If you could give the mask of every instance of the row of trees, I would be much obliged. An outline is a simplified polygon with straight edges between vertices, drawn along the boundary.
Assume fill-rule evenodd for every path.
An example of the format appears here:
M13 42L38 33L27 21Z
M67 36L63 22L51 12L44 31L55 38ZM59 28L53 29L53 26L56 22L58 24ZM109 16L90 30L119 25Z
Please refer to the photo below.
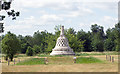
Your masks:
M68 39L69 43L69 45L74 51L75 52L79 52L83 51L88 52L93 51L97 51L101 52L106 51L119 51L120 49L120 23L117 23L114 28L108 29L107 30L105 35L104 30L104 28L103 27L96 24L92 25L91 26L91 33L90 31L86 32L81 29L80 31L76 32L73 28L65 29L65 35ZM40 32L38 31L33 34L33 36L23 36L21 35L17 36L14 34L10 32L9 32L4 36L2 36L2 49L3 53L5 53L7 58L9 57L12 61L13 56L17 53L21 53L25 54L32 56L34 52L35 54L42 53L47 53L51 52L54 47L56 43L57 38L59 37L60 31L60 25L59 25L55 27L55 34L50 33L45 30L45 31ZM29 54L33 53L32 54L32 55Z

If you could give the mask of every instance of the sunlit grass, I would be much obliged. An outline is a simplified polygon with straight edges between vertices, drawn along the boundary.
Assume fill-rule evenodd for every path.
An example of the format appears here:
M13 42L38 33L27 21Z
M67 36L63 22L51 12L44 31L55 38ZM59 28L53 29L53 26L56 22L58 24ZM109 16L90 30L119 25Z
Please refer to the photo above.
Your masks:
M76 59L76 63L82 63L80 64L85 63L103 63L103 61L99 59L92 57L79 57Z
M28 59L20 62L15 65L35 65L40 64L44 64L44 58L30 58L32 59Z

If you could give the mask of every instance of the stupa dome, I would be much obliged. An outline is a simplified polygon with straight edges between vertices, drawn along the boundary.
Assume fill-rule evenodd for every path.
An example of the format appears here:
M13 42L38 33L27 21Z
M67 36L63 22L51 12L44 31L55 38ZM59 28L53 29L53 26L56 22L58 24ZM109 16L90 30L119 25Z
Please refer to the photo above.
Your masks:
M75 55L75 54L71 48L69 46L68 39L65 37L64 32L64 26L61 27L61 32L60 37L58 37L55 48L51 50L53 51L49 54L52 55Z

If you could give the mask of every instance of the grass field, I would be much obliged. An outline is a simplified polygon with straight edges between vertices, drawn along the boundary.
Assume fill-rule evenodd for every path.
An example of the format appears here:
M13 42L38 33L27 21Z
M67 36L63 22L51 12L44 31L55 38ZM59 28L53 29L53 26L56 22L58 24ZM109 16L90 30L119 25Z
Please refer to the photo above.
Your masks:
M77 59L76 58L76 63L72 63L74 62L73 59L74 56L51 56L47 54L48 55L42 54L41 54L34 56L29 57L25 55L22 54L18 55L14 58L16 61L16 65L13 64L13 62L10 62L10 65L8 66L6 61L3 58L2 61L2 71L5 72L117 72L118 70L118 56L116 52L110 52L108 55L114 56L115 61L113 62L107 61L105 56L106 52L105 54L103 53L92 52L92 53L87 52L85 53L78 53L82 55L76 55ZM48 64L44 64L44 58L47 58L49 63ZM18 60L19 58L21 62L18 62Z
M32 58L28 59L16 64L17 65L33 65L40 64L44 64L44 58Z
M48 63L46 64L73 64L74 62L73 57L49 57L48 59L47 57ZM17 65L36 65L45 64L45 62L44 58L30 58L28 59L27 59L23 61L16 64ZM92 63L103 63L103 61L99 59L92 57L79 57L76 59L76 63L80 64L85 63L83 64Z
M83 64L92 63L105 63L101 60L93 57L80 57L76 59L76 63L81 63L79 64L85 63Z

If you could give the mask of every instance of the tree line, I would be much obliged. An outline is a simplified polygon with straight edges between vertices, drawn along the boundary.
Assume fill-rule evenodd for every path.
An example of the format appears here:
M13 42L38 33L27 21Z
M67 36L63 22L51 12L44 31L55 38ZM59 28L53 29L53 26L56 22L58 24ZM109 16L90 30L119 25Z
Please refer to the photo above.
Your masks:
M65 29L64 32L64 33L67 38L69 42L69 46L73 49L74 52L87 52L96 51L100 52L107 51L119 51L120 49L120 23L116 23L118 24L115 24L115 27L107 29L105 34L104 31L104 27L102 26L96 25L98 24L91 25L91 31L86 32L82 29L77 32L74 29L74 28ZM29 56L36 55L34 54L46 53L50 53L55 46L57 38L59 37L60 33L60 29L61 25L57 25L59 26L55 26L55 34L47 32L46 30L44 31L38 32L40 31L34 32L33 36L26 35L26 36L19 35L17 36L14 34L10 32L9 32L5 35L1 36L2 46L2 53L6 54L6 59L10 58L12 62L13 56L17 53L21 53L25 54L25 53Z

